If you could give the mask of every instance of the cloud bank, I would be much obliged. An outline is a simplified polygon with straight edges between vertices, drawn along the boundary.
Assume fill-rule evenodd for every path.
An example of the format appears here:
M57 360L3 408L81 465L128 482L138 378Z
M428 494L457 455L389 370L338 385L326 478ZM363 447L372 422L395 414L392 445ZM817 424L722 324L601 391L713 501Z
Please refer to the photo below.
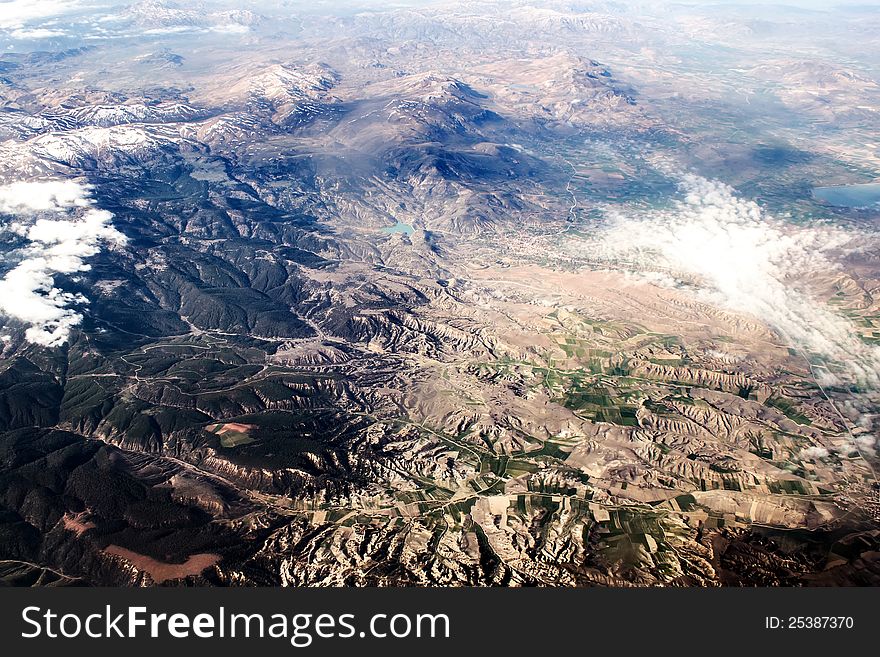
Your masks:
M2 0L0 4L0 28L18 28L25 24L36 20L45 19L73 12L81 9L83 4L78 0Z
M15 220L3 226L2 230L25 238L29 244L7 255L18 262L0 281L0 313L27 325L25 337L28 341L47 347L60 346L68 340L71 328L79 324L83 317L70 306L77 303L88 303L87 298L62 291L55 286L55 275L87 271L91 266L84 261L99 252L101 243L124 244L126 237L110 225L112 213L92 207L89 195L91 187L71 181L47 181L41 182L15 183L0 187L0 213L12 215Z
M798 276L834 269L829 253L852 242L854 234L824 226L801 227L780 221L766 214L755 202L738 198L733 189L723 183L688 174L679 182L684 197L667 209L650 213L643 217L620 215L612 217L597 246L601 258L648 272L661 272L669 283L695 282L704 300L755 316L773 327L792 345L840 366L849 378L860 384L880 387L880 349L861 340L851 322L797 286ZM824 384L834 382L837 378L817 367L816 373Z

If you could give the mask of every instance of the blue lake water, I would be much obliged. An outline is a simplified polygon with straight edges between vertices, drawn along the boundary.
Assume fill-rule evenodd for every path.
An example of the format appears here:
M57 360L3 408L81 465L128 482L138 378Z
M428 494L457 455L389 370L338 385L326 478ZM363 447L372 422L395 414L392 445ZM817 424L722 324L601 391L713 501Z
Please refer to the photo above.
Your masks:
M381 231L385 233L402 233L408 235L412 235L414 231L413 225L401 222L399 222L392 226L387 226L382 228Z
M861 184L827 187L815 187L812 195L817 199L836 206L856 208L868 207L880 203L880 183Z

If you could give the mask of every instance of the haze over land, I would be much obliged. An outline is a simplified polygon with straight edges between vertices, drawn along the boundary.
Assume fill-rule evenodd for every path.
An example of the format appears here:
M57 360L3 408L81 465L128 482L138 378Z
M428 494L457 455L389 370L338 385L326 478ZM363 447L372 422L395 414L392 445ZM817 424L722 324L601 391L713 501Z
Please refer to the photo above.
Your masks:
M238 585L865 585L880 582L880 488L876 479L880 398L880 209L870 194L880 178L880 7L813 3L791 6L557 2L405 3L189 2L90 3L74 0L0 1L0 274L0 575L15 584Z

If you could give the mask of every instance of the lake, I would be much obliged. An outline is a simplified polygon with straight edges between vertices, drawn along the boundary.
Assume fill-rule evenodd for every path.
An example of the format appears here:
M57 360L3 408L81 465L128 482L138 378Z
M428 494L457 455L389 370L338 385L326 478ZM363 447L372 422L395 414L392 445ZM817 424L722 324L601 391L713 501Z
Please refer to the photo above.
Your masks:
M813 191L814 198L836 206L856 208L868 207L880 203L880 183L862 184L825 187L816 187Z
M407 235L412 235L414 231L413 225L397 221L399 222L394 225L384 227L380 230L385 233L403 233Z

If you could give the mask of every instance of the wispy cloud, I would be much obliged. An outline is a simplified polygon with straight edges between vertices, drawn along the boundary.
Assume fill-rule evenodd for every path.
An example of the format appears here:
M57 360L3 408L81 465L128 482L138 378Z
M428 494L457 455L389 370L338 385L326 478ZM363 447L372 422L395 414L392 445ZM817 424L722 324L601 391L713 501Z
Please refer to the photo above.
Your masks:
M21 40L55 38L66 36L66 32L62 30L42 28L30 29L23 29L25 28L13 30L10 34L12 38Z
M250 30L249 26L236 23L229 23L227 24L217 25L210 28L210 31L215 32L229 34L241 34L248 33Z
M829 450L820 446L810 446L801 450L799 457L807 461L812 460L817 461L829 456Z
M197 28L186 25L178 25L176 26L172 26L155 28L143 30L140 33L144 35L159 35L176 34L197 31Z
M655 274L674 284L686 281L697 286L698 293L708 300L737 311L751 314L772 326L791 344L836 365L859 383L880 387L880 349L861 341L852 323L797 284L808 274L830 270L836 267L829 254L853 241L854 234L827 226L800 227L775 219L754 202L738 198L732 188L722 183L693 175L683 175L680 186L684 196L669 207L643 216L622 215L614 216L596 246L608 261ZM829 383L834 379L830 374L822 373Z
M90 187L70 181L47 181L43 182L17 183L0 187L0 212L13 215L16 219L3 228L25 238L29 244L9 255L19 261L0 281L0 313L26 325L25 337L28 341L48 347L60 346L68 340L71 328L81 322L83 316L70 306L89 301L82 296L65 292L55 286L55 275L87 271L91 266L84 261L98 253L102 242L124 244L126 238L111 225L112 213L92 207L89 195Z

